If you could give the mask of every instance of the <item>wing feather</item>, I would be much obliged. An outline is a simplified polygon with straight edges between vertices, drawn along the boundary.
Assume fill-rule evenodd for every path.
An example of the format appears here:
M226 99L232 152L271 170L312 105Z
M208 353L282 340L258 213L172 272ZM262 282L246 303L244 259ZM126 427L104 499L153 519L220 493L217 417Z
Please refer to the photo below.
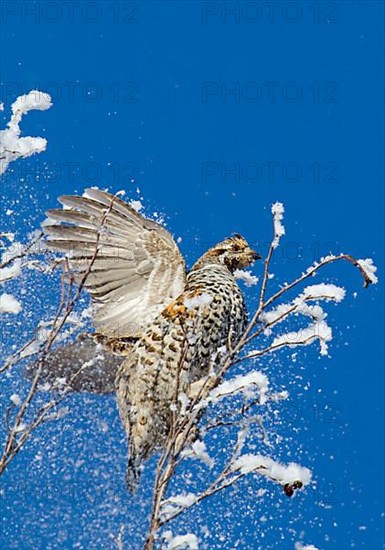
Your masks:
M47 218L42 225L47 238L47 244L52 249L66 253L75 278L79 283L87 273L85 287L91 294L94 310L94 323L98 332L109 337L126 337L140 334L141 330L150 323L158 313L182 292L185 284L185 264L177 245L169 232L159 224L142 216L121 199L106 192L94 189L87 189L84 196L62 196L58 198L64 208L48 210Z

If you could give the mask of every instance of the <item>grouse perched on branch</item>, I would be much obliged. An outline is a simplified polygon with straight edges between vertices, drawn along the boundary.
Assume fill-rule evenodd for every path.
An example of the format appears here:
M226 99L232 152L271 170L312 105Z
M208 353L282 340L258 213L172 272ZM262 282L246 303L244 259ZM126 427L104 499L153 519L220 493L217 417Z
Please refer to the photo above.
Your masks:
M214 369L218 355L237 343L246 326L246 310L244 300L233 274L235 270L248 266L260 257L240 235L235 235L210 248L193 266L187 275L184 260L173 238L163 226L142 216L118 197L96 189L87 189L83 196L63 196L58 199L65 208L47 211L48 218L43 224L49 248L66 253L70 269L78 283L84 284L92 299L95 340L104 344L104 349L85 336L67 347L68 353L59 350L61 368L73 358L76 366L80 361L89 362L93 375L84 378L84 388L103 392L103 376L111 386L111 371L116 373L115 385L120 415L128 438L129 450L127 481L130 490L135 491L142 463L164 444L170 429L172 414L177 414L181 405L180 395L189 393L190 386ZM54 351L47 359L52 375L57 362ZM81 390L82 383L75 376L74 389ZM110 361L105 346L115 354ZM93 365L92 357L99 360L97 370ZM119 368L116 355L121 355Z

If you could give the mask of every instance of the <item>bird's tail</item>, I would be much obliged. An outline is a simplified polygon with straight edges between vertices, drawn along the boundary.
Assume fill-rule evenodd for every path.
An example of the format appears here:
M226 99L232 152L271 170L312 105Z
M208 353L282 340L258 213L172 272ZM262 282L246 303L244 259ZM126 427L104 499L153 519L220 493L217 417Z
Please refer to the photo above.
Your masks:
M134 495L136 493L139 483L141 471L140 468L140 464L135 457L131 455L128 460L126 472L126 485L129 492Z

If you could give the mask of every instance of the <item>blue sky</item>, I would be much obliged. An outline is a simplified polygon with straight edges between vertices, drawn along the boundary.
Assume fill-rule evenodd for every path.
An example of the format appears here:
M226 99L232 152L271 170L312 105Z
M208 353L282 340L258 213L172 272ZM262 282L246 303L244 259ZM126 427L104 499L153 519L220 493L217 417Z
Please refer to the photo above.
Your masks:
M286 205L286 236L274 259L272 288L294 277L317 258L330 252L346 251L358 257L373 257L383 275L383 150L383 2L278 2L274 8L263 2L140 1L65 3L61 2L3 2L1 93L4 125L9 118L10 104L20 95L36 88L52 94L53 107L45 112L30 112L21 123L25 135L45 136L49 143L45 153L13 164L1 182L2 203L15 214L2 218L2 225L22 240L42 221L45 209L55 206L58 194L80 192L89 184L127 192L129 198L141 199L148 213L161 212L173 234L182 238L181 247L189 265L210 245L237 231L264 251L271 236L270 205L278 199ZM280 430L290 441L275 449L281 460L297 460L312 468L319 486L288 500L270 485L266 500L259 501L252 496L261 485L256 479L184 518L177 528L182 532L197 525L208 527L207 548L292 548L304 531L304 541L332 550L383 548L383 338L383 283L363 291L358 271L345 265L325 270L326 280L346 286L348 296L343 304L329 308L329 318L336 334L329 359L321 359L310 348L294 363L287 353L265 366L274 385L291 388L291 402L282 412ZM145 487L134 502L125 492L123 482L125 447L114 399L76 396L69 402L70 413L60 421L44 427L37 440L26 447L4 476L3 532L0 536L2 548L113 548L109 533L117 533L123 521L132 548L138 548L148 507ZM42 313L52 306L55 289L36 279L37 299L29 300L30 278L21 280L29 307L8 322L9 344L23 342ZM253 291L247 290L249 308L253 308ZM154 462L150 463L145 479L149 484ZM45 459L35 459L41 449Z

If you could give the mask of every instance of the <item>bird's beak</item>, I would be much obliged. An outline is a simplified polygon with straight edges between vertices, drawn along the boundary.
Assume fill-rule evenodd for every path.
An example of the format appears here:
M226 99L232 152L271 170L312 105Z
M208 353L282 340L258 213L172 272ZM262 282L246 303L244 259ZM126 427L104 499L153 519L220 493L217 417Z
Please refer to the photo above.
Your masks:
M253 261L255 261L262 258L262 256L257 252L253 250L252 251L251 250L252 254Z

